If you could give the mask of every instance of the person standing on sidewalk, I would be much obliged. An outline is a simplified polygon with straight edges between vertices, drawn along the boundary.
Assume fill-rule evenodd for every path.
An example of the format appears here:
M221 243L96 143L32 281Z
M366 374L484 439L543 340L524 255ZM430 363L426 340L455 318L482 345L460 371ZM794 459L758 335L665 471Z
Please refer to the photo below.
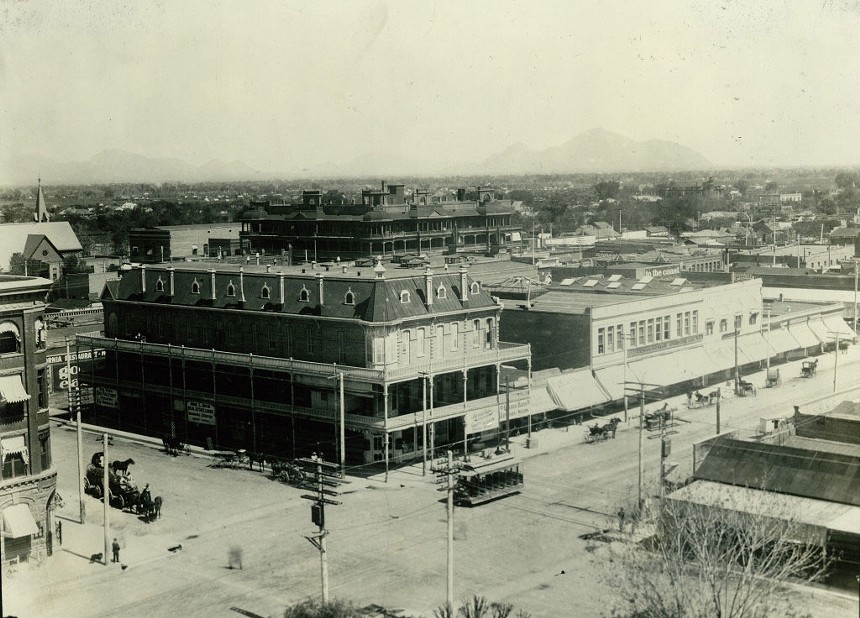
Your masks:
M112 544L112 552L113 556L112 558L112 562L116 563L120 562L119 554L120 550L120 545L115 537Z

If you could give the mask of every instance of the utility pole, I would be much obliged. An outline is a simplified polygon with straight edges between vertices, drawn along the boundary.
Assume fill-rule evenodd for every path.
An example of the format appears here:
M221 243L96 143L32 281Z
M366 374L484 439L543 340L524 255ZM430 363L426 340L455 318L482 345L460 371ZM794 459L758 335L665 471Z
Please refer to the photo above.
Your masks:
M626 334L621 331L620 337L623 353L623 381L626 385L627 377L627 347L628 343L626 340ZM623 400L624 410L624 422L629 423L629 404L627 392L625 387Z
M854 287L853 318L854 331L857 332L858 326L858 274L860 274L860 270L857 269L860 267L860 262L858 262L858 258L854 258L854 272L855 276Z
M447 572L446 601L449 611L453 611L454 605L454 549L453 545L454 535L454 501L455 477L460 468L454 464L452 450L447 450L447 462L442 466L433 468L433 472L437 475L437 484L445 484L439 491L447 491L446 509L447 519Z
M767 330L766 345L767 354L766 363L766 369L768 373L766 375L766 379L768 379L768 374L769 374L771 354L770 345L771 318L771 308L769 307L767 311L767 322L768 326Z
M321 595L322 603L327 604L329 600L328 569L327 552L325 539L328 534L325 525L325 505L340 505L339 501L329 499L325 496L336 496L340 493L326 487L337 487L343 482L339 477L338 465L323 461L315 452L310 459L300 459L296 461L306 475L311 474L316 477L305 481L301 486L307 489L316 490L316 495L305 494L300 497L313 501L311 511L312 521L318 528L318 534L304 537L320 552Z
M339 456L340 478L345 479L345 457L346 453L345 442L345 405L344 382L344 375L343 371L339 371L339 398L340 426L339 443L340 449Z
M740 380L738 358L738 339L739 331L736 326L734 334L734 372L735 376L734 385L734 389L735 395L739 395L739 384Z
M835 393L837 389L837 379L838 361L839 351L840 337L840 333L837 329L836 334L836 344L834 352L834 365L833 388L833 392Z
M645 391L644 384L640 384L640 409L638 435L638 507L640 514L643 506L643 479L644 475L643 456L643 427L645 403Z
M510 441L509 443L510 435L510 394L509 379L507 376L505 381L506 389L506 416L505 439L505 452L510 454Z
M721 423L721 419L720 415L721 409L721 390L719 387L717 390L716 415L716 435L720 435Z
M103 433L103 490L102 494L104 513L104 524L103 528L104 536L104 563L107 567L109 560L111 546L110 542L109 519L110 499L109 476L109 459L108 455L109 437L107 433Z

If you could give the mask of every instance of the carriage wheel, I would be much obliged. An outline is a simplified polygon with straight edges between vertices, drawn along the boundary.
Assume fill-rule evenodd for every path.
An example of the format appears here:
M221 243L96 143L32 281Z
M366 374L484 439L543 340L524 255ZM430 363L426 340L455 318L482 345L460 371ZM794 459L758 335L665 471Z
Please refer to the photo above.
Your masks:
M122 495L114 495L113 498L115 507L121 510L125 507L125 502Z
M94 484L92 486L91 484L92 490L92 495L97 499L101 498L103 493L102 490L101 486Z

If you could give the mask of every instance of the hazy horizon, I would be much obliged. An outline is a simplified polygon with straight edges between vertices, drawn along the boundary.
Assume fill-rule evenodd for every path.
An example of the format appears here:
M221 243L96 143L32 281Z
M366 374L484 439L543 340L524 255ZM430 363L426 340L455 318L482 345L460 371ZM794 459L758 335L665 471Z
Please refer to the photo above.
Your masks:
M849 166L860 162L854 145L860 141L860 85L855 78L860 64L854 40L860 20L858 3L846 0L814 5L774 1L766 6L698 1L576 6L572 3L457 2L217 2L100 3L55 0L4 4L0 41L0 163L33 154L61 161L82 161L104 150L117 149L150 157L175 157L198 167L211 160L240 161L262 172L286 175L341 173L369 161L383 169L393 163L428 173L474 164L519 142L536 151L557 145L598 126L638 141L654 139L675 142L703 154L716 168Z

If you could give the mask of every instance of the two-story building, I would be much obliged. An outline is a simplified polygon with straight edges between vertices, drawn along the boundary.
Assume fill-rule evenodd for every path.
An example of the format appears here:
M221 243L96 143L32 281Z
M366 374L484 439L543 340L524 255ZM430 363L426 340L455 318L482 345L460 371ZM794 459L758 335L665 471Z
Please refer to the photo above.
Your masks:
M46 360L46 342L45 299L52 281L35 277L0 275L0 462L0 509L2 513L0 551L0 567L5 568L8 563L28 561L31 557L50 555L53 550L53 511L57 504L56 484L57 474L52 464L48 404L48 384Z
M188 443L294 456L320 452L335 462L340 453L351 463L388 462L414 457L426 458L440 447L461 450L469 443L497 438L500 420L528 415L528 384L504 392L503 365L530 370L530 346L502 343L498 336L501 307L461 265L459 272L421 273L376 263L375 267L282 267L218 265L217 271L198 264L139 266L127 271L119 282L108 282L103 293L105 336L77 336L78 348L107 351L79 378L94 389L93 419L100 424L155 436L173 435Z

